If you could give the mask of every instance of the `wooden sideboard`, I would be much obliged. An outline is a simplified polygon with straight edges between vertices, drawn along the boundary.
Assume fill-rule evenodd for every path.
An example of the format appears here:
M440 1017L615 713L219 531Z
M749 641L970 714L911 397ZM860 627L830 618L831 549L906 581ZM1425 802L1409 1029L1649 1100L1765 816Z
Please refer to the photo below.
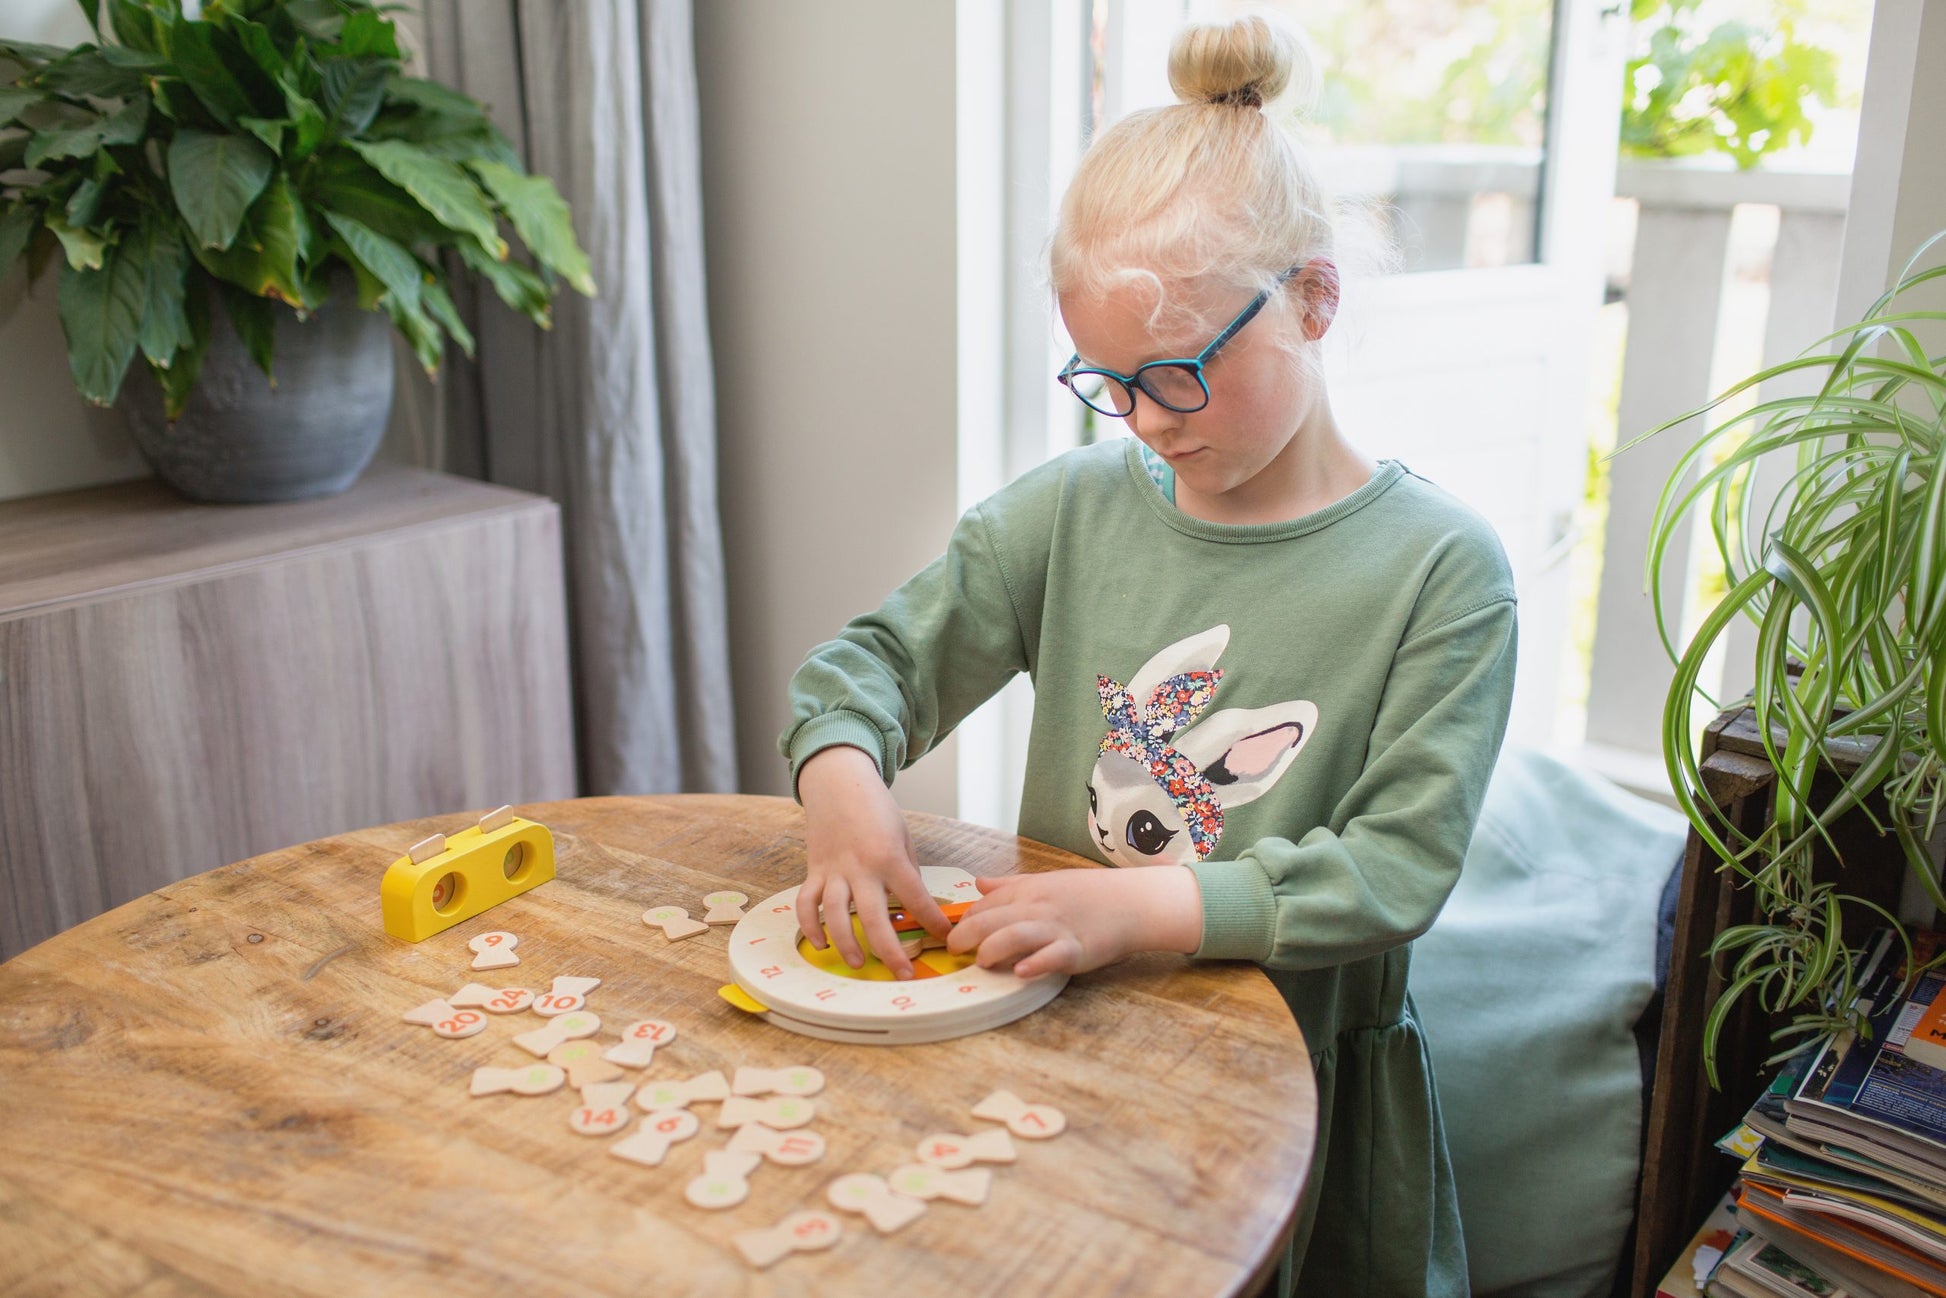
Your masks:
M571 797L576 793L559 511L553 502L520 491L378 463L347 493L320 500L259 506L199 505L150 480L0 503L0 959L109 908L219 865L364 826L494 805Z

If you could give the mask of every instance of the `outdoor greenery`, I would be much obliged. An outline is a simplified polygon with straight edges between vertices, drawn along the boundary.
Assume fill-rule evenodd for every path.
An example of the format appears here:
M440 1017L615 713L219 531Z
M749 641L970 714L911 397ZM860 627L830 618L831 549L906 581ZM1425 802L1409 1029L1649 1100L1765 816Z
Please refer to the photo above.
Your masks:
M1791 1022L1777 1034L1786 1054L1847 1021L1853 952L1863 935L1844 932L1840 903L1850 902L1897 922L1880 908L1812 875L1812 851L1848 811L1872 817L1942 910L1946 899L1927 846L1940 822L1946 779L1946 383L1946 354L1929 351L1946 311L1916 309L1913 290L1946 277L1946 266L1914 271L1944 232L1922 246L1898 282L1855 324L1816 342L1812 352L1753 375L1705 406L1644 435L1659 435L1782 375L1812 376L1815 392L1768 399L1704 432L1675 467L1654 511L1647 566L1660 630L1677 664L1664 715L1664 749L1672 788L1699 837L1754 891L1759 921L1720 933L1709 954L1734 958L1725 990L1704 1024L1705 1057L1714 1083L1716 1039L1730 1009L1746 994ZM1710 651L1738 617L1757 625L1752 708L1777 780L1772 822L1755 840L1736 835L1705 789L1692 739L1698 680ZM1706 514L1729 584L1686 648L1676 654L1668 628L1682 613L1683 593L1662 584L1663 554L1682 519ZM1847 739L1866 756L1833 799L1812 799L1812 779ZM1795 470L1773 501L1752 488L1758 460L1767 455L1790 456Z
M1754 167L1763 156L1811 139L1814 125L1806 110L1814 99L1828 107L1838 104L1838 61L1835 53L1798 39L1793 5L1779 5L1769 26L1731 19L1703 28L1701 0L1631 0L1631 17L1638 33L1649 33L1639 52L1628 61L1625 74L1621 150L1639 157L1677 157L1719 152L1732 156L1740 170Z
M196 18L185 14L182 0L79 0L98 41L70 49L0 41L0 274L24 253L34 275L61 254L57 302L76 384L89 401L110 404L138 353L158 377L174 419L194 386L209 339L212 307L220 303L264 374L273 373L277 301L307 314L349 280L361 308L385 310L429 373L436 371L448 336L471 355L473 342L447 290L448 267L455 261L487 282L506 303L546 326L557 276L588 295L595 287L563 201L549 180L531 175L477 102L433 82L405 75L394 23L370 0L207 0ZM510 258L510 235L533 256L534 269Z

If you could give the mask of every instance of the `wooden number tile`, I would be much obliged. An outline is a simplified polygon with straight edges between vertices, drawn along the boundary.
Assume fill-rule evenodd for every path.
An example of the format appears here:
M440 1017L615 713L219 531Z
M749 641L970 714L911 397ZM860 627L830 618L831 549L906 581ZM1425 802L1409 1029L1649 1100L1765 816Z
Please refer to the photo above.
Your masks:
M561 1088L567 1082L564 1069L548 1064L536 1064L517 1068L482 1067L474 1070L470 1088L470 1095L479 1096L508 1092L526 1096L547 1094Z
M600 978L562 976L554 979L551 989L533 1002L532 1008L535 1013L545 1017L550 1017L585 1009L587 995L600 985Z
M729 1094L727 1081L719 1070L712 1070L684 1081L665 1079L644 1083L637 1094L636 1104L647 1112L686 1108L693 1103L725 1100Z
M987 1129L972 1137L945 1132L929 1136L918 1143L917 1154L922 1162L944 1169L956 1169L968 1166L975 1162L1014 1163L1018 1157L1009 1133L1002 1129Z
M563 1068L567 1071L569 1085L579 1089L597 1084L612 1083L623 1076L622 1068L603 1059L600 1043L588 1038L565 1041L548 1052L546 1058L547 1062Z
M668 940L673 941L689 938L708 931L709 925L702 921L691 919L685 908L674 906L658 906L644 912L642 919L647 926L661 928Z
M521 962L514 949L520 941L516 935L501 930L478 935L468 941L468 949L476 953L471 968L477 971L517 965Z
M503 805L490 812L479 820L478 826L482 834L489 834L512 823L514 816L512 805Z
M741 1232L733 1237L733 1243L748 1262L757 1268L766 1268L793 1252L810 1252L832 1247L842 1235L842 1223L829 1213L814 1210L792 1213L772 1228Z
M649 1065L657 1048L675 1040L678 1032L672 1024L656 1020L645 1020L632 1023L622 1030L622 1040L604 1053L603 1058L615 1064L633 1068L641 1068Z
M1014 1135L1029 1139L1044 1139L1056 1136L1066 1129L1067 1121L1061 1110L1042 1104L1028 1104L1008 1090L996 1090L971 1110L972 1116L1004 1123Z
M741 1096L757 1096L771 1094L798 1096L811 1096L822 1090L825 1083L824 1075L817 1069L807 1066L793 1066L780 1069L768 1069L752 1067L737 1067L732 1085L732 1093Z
M600 1029L600 1019L591 1013L582 1011L559 1016L541 1027L512 1038L513 1044L540 1058L544 1058L556 1047L565 1042L593 1036Z
M815 1105L808 1099L792 1096L776 1096L761 1100L743 1096L731 1095L723 1101L718 1118L718 1128L738 1127L750 1122L760 1122L776 1130L790 1130L807 1124L815 1116Z
M514 1013L528 1008L534 1000L534 992L524 988L494 988L478 983L468 983L447 999L455 1007L479 1007L495 1014Z
M660 1166L672 1145L693 1138L700 1130L700 1122L694 1114L684 1108L650 1113L637 1130L610 1147L612 1155L647 1166Z
M752 1122L739 1127L725 1147L732 1151L757 1153L774 1163L784 1166L804 1165L822 1158L826 1150L826 1142L819 1133L805 1130L791 1131L778 1131L759 1122Z
M443 1038L461 1039L473 1036L485 1030L487 1017L474 1009L457 1009L445 999L436 999L406 1011L402 1017L405 1022L431 1027L435 1034Z
M924 1214L927 1204L922 1200L895 1193L883 1178L869 1173L854 1173L838 1177L827 1187L827 1198L833 1206L845 1211L862 1214L880 1234L890 1234Z
M444 852L447 846L446 837L443 833L436 833L410 846L407 851L407 855L413 863L422 863ZM446 899L442 897L438 899L442 904Z
M986 1168L951 1171L925 1164L908 1164L895 1169L886 1179L896 1193L927 1200L942 1198L974 1206L984 1205L989 1195L992 1173Z
M631 1082L589 1084L581 1088L582 1104L570 1113L569 1127L581 1135L609 1136L627 1126L633 1116L628 1104L635 1087Z
M749 1193L748 1174L762 1162L760 1155L741 1151L713 1150L704 1153L705 1171L685 1185L684 1198L694 1206L707 1209L722 1209L732 1207L744 1200Z
M748 902L748 897L741 892L725 890L710 893L703 898L704 904L708 908L703 920L706 925L735 925L745 917L742 909Z

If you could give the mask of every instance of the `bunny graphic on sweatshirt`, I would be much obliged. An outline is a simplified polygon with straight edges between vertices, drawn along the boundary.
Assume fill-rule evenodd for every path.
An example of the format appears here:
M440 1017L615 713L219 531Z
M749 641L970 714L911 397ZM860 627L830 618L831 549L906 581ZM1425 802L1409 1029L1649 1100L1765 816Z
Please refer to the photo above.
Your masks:
M1310 700L1291 700L1256 709L1223 709L1205 716L1225 673L1215 665L1227 645L1231 629L1225 623L1181 640L1156 653L1124 685L1103 674L1096 678L1107 728L1089 784L1089 826L1093 846L1111 866L1183 864L1209 857L1222 836L1224 811L1263 796L1289 768L1316 728L1318 711Z

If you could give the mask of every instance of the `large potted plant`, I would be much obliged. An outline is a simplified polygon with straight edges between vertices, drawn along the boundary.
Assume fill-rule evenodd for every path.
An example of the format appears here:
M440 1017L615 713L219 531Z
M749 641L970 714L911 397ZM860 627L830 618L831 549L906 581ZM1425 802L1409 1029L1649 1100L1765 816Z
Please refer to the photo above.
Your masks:
M1703 418L1739 394L1786 375L1809 376L1811 391L1768 399L1707 429L1676 465L1656 507L1647 566L1664 643L1682 611L1683 592L1662 586L1662 557L1682 518L1706 518L1725 572L1725 589L1677 660L1663 719L1665 756L1675 796L1701 840L1754 896L1755 920L1718 933L1709 954L1730 959L1725 985L1704 1026L1704 1055L1714 1084L1717 1036L1733 1007L1747 995L1776 1020L1780 1057L1849 1022L1853 952L1866 936L1844 914L1897 924L1883 906L1843 889L1841 876L1813 869L1820 848L1833 851L1840 817L1864 815L1881 831L1865 841L1905 862L1938 909L1946 904L1930 843L1940 823L1946 769L1946 365L1939 334L1946 312L1919 308L1913 290L1946 276L1946 266L1914 271L1945 232L1924 244L1895 284L1857 322L1816 342L1804 355L1751 376L1705 406L1644 435ZM1774 804L1761 832L1738 832L1709 795L1693 744L1699 679L1711 651L1740 617L1756 623L1751 707L1765 756L1775 771ZM1757 464L1766 458L1791 470L1780 491L1755 490Z
M428 373L436 373L448 337L471 355L473 343L447 289L450 269L478 275L509 305L545 326L558 279L589 295L595 288L564 203L548 179L529 175L479 103L433 82L405 75L395 26L371 0L211 0L186 12L184 0L80 0L98 41L68 48L0 41L0 275L24 254L34 277L58 262L57 304L77 389L91 403L119 405L141 450L165 479L200 500L269 500L321 495L350 485L378 447L391 403L391 329L401 333ZM532 256L532 267L509 256L516 243Z

